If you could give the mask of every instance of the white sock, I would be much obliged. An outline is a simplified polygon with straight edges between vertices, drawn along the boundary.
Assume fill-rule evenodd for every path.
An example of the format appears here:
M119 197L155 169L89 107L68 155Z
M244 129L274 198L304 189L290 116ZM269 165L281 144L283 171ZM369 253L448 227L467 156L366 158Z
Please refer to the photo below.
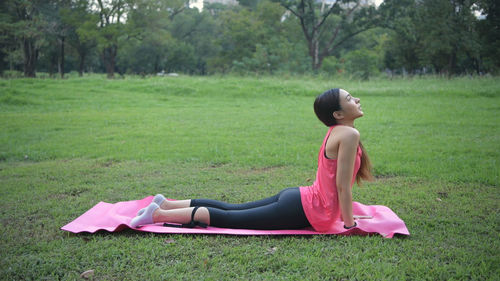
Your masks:
M156 194L152 202L156 203L158 206L162 206L160 205L167 199L161 194ZM139 216L143 214L146 209L147 208L143 208L138 211L137 216Z
M160 207L154 202L153 202L147 207L146 207L144 212L140 215L132 219L131 223L130 223L132 227L136 228L136 227L149 224L153 224L153 212Z

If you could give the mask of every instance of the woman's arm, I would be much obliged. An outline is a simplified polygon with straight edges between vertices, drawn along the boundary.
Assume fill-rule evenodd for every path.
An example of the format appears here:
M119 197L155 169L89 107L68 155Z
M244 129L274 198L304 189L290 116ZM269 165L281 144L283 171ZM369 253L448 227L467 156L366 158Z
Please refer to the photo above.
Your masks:
M353 175L356 156L358 146L360 137L359 133L356 129L349 127L343 127L341 132L336 132L339 139L339 144L337 162L337 166L336 183L341 211L345 226L349 227L355 225L352 208L352 197L351 186Z

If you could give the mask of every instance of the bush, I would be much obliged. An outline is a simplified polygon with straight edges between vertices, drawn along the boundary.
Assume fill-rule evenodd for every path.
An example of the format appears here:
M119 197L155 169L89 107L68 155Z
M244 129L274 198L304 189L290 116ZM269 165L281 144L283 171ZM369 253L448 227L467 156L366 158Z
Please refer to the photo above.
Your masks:
M333 75L337 74L342 72L343 65L343 61L338 59L334 56L330 56L332 57L327 57L323 60L322 65L320 69L322 72Z
M361 49L350 52L345 56L345 68L347 73L355 77L365 80L369 79L369 77L374 75L374 74L378 73L377 64L377 56L371 51L367 49Z
M271 73L276 70L279 63L279 57L275 55L270 54L266 47L261 44L256 44L256 50L253 54L251 58L247 57L243 57L241 61L233 60L232 71L241 74L252 72L263 74L261 73Z
M6 70L2 72L2 77L5 78L20 78L24 77L24 76L23 72L14 70Z

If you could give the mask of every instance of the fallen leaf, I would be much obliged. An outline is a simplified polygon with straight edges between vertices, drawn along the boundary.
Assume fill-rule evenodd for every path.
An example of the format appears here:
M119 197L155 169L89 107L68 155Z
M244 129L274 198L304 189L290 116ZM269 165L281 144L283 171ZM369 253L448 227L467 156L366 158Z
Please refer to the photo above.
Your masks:
M163 242L166 244L176 243L175 242L175 240L173 239L167 239Z
M94 270L86 270L88 271L83 271L85 272L81 273L80 277L87 279L94 275Z
M438 195L443 198L447 198L448 197L448 193L446 192L438 192Z
M274 254L274 253L277 249L277 247L273 247L267 250L268 255L269 254Z
M306 182L310 182L311 180L311 178L307 178L306 181Z

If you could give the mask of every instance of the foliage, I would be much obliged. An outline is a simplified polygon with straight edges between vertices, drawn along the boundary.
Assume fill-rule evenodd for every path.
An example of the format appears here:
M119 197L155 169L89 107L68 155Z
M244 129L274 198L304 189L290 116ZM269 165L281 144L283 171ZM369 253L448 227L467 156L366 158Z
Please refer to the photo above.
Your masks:
M0 5L0 70L22 70L28 78L35 76L35 71L58 72L62 78L65 73L76 69L81 77L84 72L106 72L111 79L117 70L120 74L153 74L163 71L171 71L202 75L220 73L310 73L325 72L367 78L379 72L419 74L432 73L452 75L497 73L500 68L499 41L499 10L495 1L485 0L456 1L442 0L387 0L378 8L358 0L338 1L288 0L241 0L239 5L226 5L219 3L206 3L203 11L188 8L186 0L74 0L70 1L48 0L27 1L23 0L5 0ZM362 57L371 62L364 71L358 61ZM333 61L345 61L340 66L331 68ZM376 60L376 70L372 68L372 60ZM322 68L326 58L328 65Z
M67 35L67 42L76 54L78 62L78 70L79 76L83 76L83 72L86 66L86 63L91 55L95 52L97 41L94 36L88 36L86 33L86 29L91 29L89 25L92 20L93 16L87 12L89 8L89 2L86 0L79 0L77 1L72 1L70 7L63 7L60 11L61 20L66 26L68 30Z
M303 34L307 42L312 69L316 71L320 68L324 58L332 54L337 48L356 35L375 26L378 16L373 6L367 6L361 7L362 1L358 0L348 1L335 1L325 6L325 2L320 3L313 0L279 0L278 2L292 14L299 19Z
M23 77L23 73L21 71L11 70L5 70L4 72L3 70L2 77L5 78L21 78Z
M359 49L361 50L356 50L348 53L345 57L346 63L345 70L349 73L355 77L360 78L366 80L372 75L377 73L378 70L377 65L377 56L371 51L367 49Z
M338 59L334 56L330 56L325 58L321 67L321 71L331 75L334 75L338 73L342 73L344 70L343 64L344 60L342 59Z
M8 14L9 16L2 19L2 32L7 38L12 39L19 44L19 48L23 55L23 70L26 77L36 77L36 66L40 50L43 46L47 44L47 38L43 35L47 28L48 24L44 16L41 12L47 4L45 1L7 0L0 6L2 10L1 14ZM11 46L7 47L7 51L14 51L15 47ZM10 59L15 58L11 56Z
M279 4L265 1L258 5L255 12L258 21L263 23L258 29L262 30L260 43L253 43L251 49L252 54L243 57L239 60L233 60L233 65L232 70L239 73L247 73L251 72L258 73L282 73L287 72L304 73L310 69L309 63L304 55L307 54L307 48L303 41L299 39L300 33L295 19L288 19L283 22L282 17L285 11Z
M481 49L487 44L481 44L477 30L483 23L473 14L477 1L450 1L446 0L418 1L409 0L395 1L388 0L383 3L381 9L386 19L385 25L394 31L393 35L387 45L386 52L386 64L390 69L403 68L411 73L424 72L429 71L442 74L455 74L475 72L479 74L485 70L484 60L481 56ZM490 67L489 71L495 69Z
M500 5L494 0L481 0L476 3L477 10L481 12L481 16L486 17L477 23L477 29L479 33L481 49L482 64L481 71L500 73Z

